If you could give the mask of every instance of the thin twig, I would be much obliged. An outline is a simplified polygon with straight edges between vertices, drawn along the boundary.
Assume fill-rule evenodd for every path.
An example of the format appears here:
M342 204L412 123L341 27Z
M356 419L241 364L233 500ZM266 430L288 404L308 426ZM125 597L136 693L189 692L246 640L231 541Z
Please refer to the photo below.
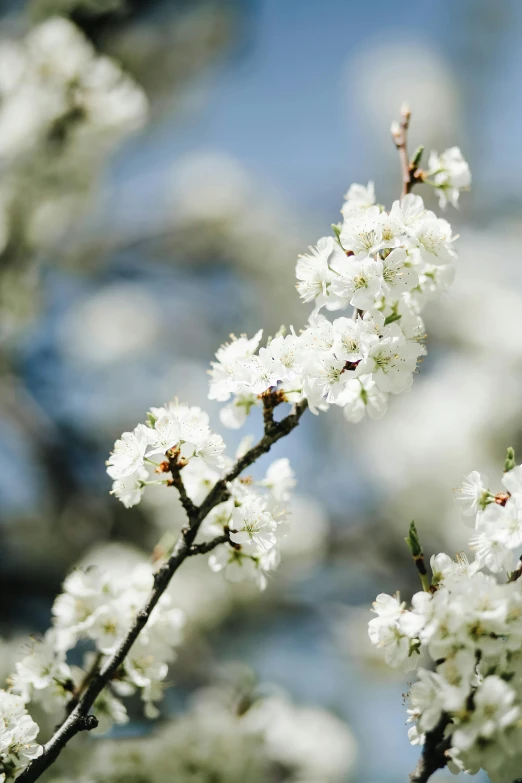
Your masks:
M179 463L179 453L168 452L168 463L172 479L169 483L177 489L178 491L181 503L189 519L194 515L197 509L196 506L187 494L185 486L181 476L181 470L184 465Z
M189 553L190 556L202 554L205 554L211 551L221 544L229 543L230 539L228 534L223 534L207 542L203 542L199 544L195 544L191 546Z
M192 556L195 539L201 524L211 510L229 497L228 484L240 475L242 471L271 449L272 445L292 431L298 424L307 407L307 400L294 405L293 412L280 421L265 421L265 433L259 442L238 459L226 476L217 482L200 505L191 507L184 503L188 518L188 526L181 531L170 557L155 574L154 586L143 607L137 612L131 627L117 649L94 675L85 691L72 711L45 746L41 756L31 761L17 779L18 783L34 783L53 764L69 741L80 731L94 729L98 722L89 712L96 699L123 663L132 646L149 619L151 613L169 584L172 577L187 557Z
M401 118L399 123L393 123L391 129L392 137L399 154L401 164L402 178L402 184L401 197L406 196L417 182L422 181L422 172L415 167L410 161L408 156L407 137L411 115L410 107L404 106L401 109Z

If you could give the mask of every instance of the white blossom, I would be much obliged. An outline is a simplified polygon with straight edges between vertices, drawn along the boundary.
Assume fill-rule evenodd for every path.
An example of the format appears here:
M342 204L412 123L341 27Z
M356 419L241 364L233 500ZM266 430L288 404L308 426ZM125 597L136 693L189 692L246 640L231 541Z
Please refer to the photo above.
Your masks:
M228 400L232 394L240 390L241 386L241 379L245 374L245 360L253 356L259 345L263 333L260 329L253 338L249 339L244 335L237 338L232 334L230 343L222 345L216 353L217 361L212 363L209 399L215 399L222 402Z
M366 316L362 319L358 318L355 320L351 318L341 317L333 321L334 340L332 345L332 349L335 355L340 359L349 362L358 362L366 355L370 346L378 341L378 337L375 331L375 325L372 319Z
M334 293L331 285L335 274L332 270L332 266L343 262L345 258L345 253L332 237L323 237L318 242L316 247L309 247L310 253L299 257L296 267L297 287L298 292L305 303L315 301L317 308L326 305L327 309L336 310L346 305L343 298Z
M375 204L375 194L374 183L370 181L367 186L353 183L345 195L345 199L341 211L345 217L352 213L367 210Z
M224 571L225 577L231 582L254 581L260 590L264 590L267 584L266 571L263 567L260 559L245 553L240 549L239 550L223 545L215 550L209 557L209 565L212 571L217 572Z
M512 780L522 761L519 746L522 693L521 679L522 667L522 590L517 571L510 577L515 552L519 558L522 547L522 494L520 490L521 465L507 470L501 481L511 494L489 492L486 479L474 470L468 477L458 498L467 514L474 516L475 532L469 544L477 557L471 563L463 553L454 560L443 552L430 558L431 586L429 591L414 594L410 607L397 597L379 595L373 610L379 615L369 623L369 635L373 644L382 649L386 660L392 666L402 666L413 649L431 663L432 671L420 667L409 694L410 742L422 745L427 734L442 724L448 745L447 760L452 771L478 772L482 767L492 780L504 783Z
M503 485L508 492L513 495L516 494L522 494L522 465L519 465L506 472L501 479Z
M426 211L422 197L411 193L405 196L399 201L394 201L390 213L390 217L400 228L408 237L413 232L425 215Z
M259 400L258 396L249 391L243 391L236 394L231 402L220 409L220 419L223 425L231 429L240 429L246 421L250 413L251 409L259 404Z
M342 265L338 265L337 269L338 275L332 280L332 289L338 295L348 300L350 304L362 310L368 310L374 306L375 299L381 291L383 268L382 262L374 260L369 256L360 260L349 257L344 257Z
M406 672L418 666L417 655L412 650L409 637L401 627L401 621L402 615L405 610L405 604L401 603L399 595L391 596L380 593L373 605L373 610L378 616L369 622L369 636L373 644L384 650L385 660L390 666L397 667L401 666Z
M490 503L483 512L481 512L477 520L477 529L492 537L501 543L509 550L517 549L522 546L522 495L512 495L504 506L494 503Z
M451 232L451 225L445 220L440 218L436 218L434 214L430 212L426 212L424 217L415 227L414 231L410 233L411 240L419 250L422 259L425 263L439 265L450 263L455 257L455 252L452 246L454 239Z
M67 701L70 695L70 684L72 680L72 672L65 659L65 653L57 647L57 640L55 632L51 630L47 632L43 640L33 643L32 648L26 656L16 663L16 672L10 677L13 691L19 694L25 702L34 701L40 702L48 712Z
M487 486L488 480L477 471L472 471L464 480L462 486L458 491L456 496L457 500L461 505L462 513L467 516L471 516L476 515L479 510L485 508L490 496Z
M396 248L389 253L383 261L383 282L382 287L386 296L394 296L404 291L408 291L415 287L418 283L418 275L412 267L411 262L406 252L403 248Z
M379 389L384 392L390 392L396 394L407 390L411 387L418 357L422 353L422 349L417 345L407 341L402 337L386 337L371 346L366 357L357 367L357 375L371 373L374 380Z
M259 554L272 548L277 543L276 531L277 525L270 513L265 510L259 501L253 500L233 509L232 516L232 530L229 536L233 542L242 546L250 553Z
M338 402L343 408L344 415L347 420L352 423L356 423L362 420L366 414L373 419L377 419L384 415L387 409L387 402L388 398L386 393L380 390L370 374L366 375L362 375L355 379L351 380L346 383L340 396Z
M349 213L343 223L340 234L340 240L342 247L356 257L365 258L381 249L382 245L381 224L380 216L381 212L379 207L372 207L364 211L353 214Z
M261 484L270 490L276 501L286 502L290 499L291 491L296 485L295 473L292 469L288 458L281 458L273 462L269 467Z
M129 508L136 505L140 502L143 492L144 486L143 482L149 478L149 472L143 467L139 467L136 471L126 476L114 480L111 493L121 501L126 508Z
M36 758L42 754L44 748L35 742L39 728L27 712L24 700L19 696L4 690L0 690L0 778L7 779L13 779L23 770L32 759Z
M485 678L475 691L473 702L473 712L461 722L452 735L452 743L458 750L469 750L472 745L480 739L491 739L496 732L512 725L518 718L521 710L515 705L516 693L506 682L495 674Z
M115 442L114 449L107 463L107 472L111 478L116 479L127 477L134 473L143 466L145 454L151 443L154 436L151 429L142 424L138 424L133 432L126 432Z
M451 147L439 155L436 151L432 151L429 158L427 175L435 185L440 207L444 209L448 202L457 208L460 191L469 188L471 184L471 175L469 167L458 147Z

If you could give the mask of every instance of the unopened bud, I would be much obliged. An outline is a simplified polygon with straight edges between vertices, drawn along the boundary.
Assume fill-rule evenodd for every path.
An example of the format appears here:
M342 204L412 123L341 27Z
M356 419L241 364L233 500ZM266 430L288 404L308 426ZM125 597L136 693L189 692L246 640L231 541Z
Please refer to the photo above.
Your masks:
M416 558L423 555L415 523L413 520L410 525L408 535L405 539L406 543L410 550L413 557Z
M341 225L339 224L331 224L331 227L337 239L339 242L341 230Z
M504 468L504 472L507 472L511 470L515 467L515 452L512 447L508 447L505 460Z
M420 145L415 151L412 157L410 164L411 169L414 170L419 166L421 158L424 151L424 146Z

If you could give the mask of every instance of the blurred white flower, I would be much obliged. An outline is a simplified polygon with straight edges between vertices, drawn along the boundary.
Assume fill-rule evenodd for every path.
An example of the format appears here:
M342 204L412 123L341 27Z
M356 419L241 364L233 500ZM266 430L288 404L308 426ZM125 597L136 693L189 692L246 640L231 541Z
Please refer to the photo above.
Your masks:
M130 284L114 284L74 304L69 310L62 322L59 336L60 346L67 357L79 363L88 362L92 364L107 365L143 356L151 348L158 336L160 328L159 312L152 296L143 288Z

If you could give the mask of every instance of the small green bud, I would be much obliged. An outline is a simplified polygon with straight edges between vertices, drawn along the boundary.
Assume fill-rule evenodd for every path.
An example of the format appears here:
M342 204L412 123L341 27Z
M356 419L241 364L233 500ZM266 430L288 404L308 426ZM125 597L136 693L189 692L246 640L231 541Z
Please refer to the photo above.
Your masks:
M424 150L424 146L420 145L415 151L411 160L410 164L411 168L415 170L419 166Z
M508 447L505 460L504 467L504 472L507 472L511 470L515 467L515 452L512 447Z
M156 419L151 412L148 412L147 414L147 418L148 422L151 427L154 427L156 422Z
M418 535L415 523L413 520L410 525L408 536L404 539L409 548L413 557L415 558L419 557L423 554Z
M397 321L401 319L401 315L397 313L393 313L387 317L386 318L384 324L384 326L386 326Z
M420 655L420 650L421 644L419 639L412 639L409 644L409 648L408 657L411 657L413 653L416 653Z
M332 229L335 235L338 242L340 242L341 224L331 224Z

